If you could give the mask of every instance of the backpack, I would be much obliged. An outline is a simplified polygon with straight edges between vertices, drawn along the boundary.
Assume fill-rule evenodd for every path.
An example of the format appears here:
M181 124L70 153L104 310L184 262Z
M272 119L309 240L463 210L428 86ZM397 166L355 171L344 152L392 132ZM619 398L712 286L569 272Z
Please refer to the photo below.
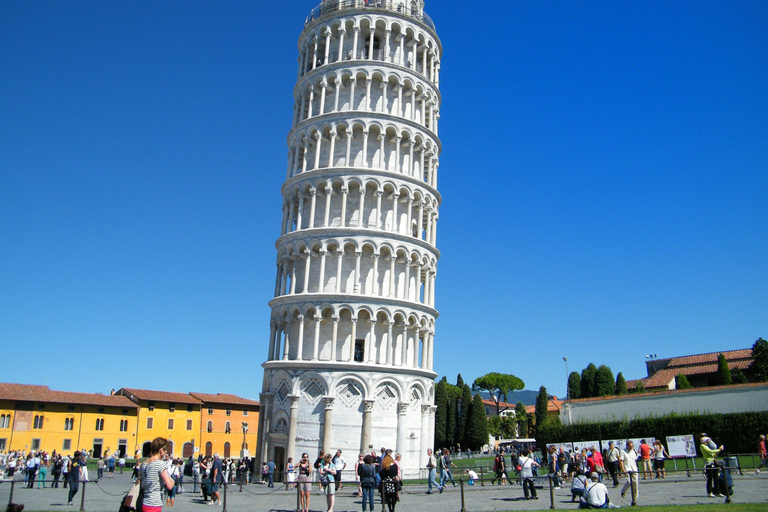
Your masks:
M444 469L444 461L443 456L441 456L437 458L437 468L440 469Z
M54 471L56 471L60 472L62 468L62 463L61 459L57 459L54 464Z
M314 463L314 467L315 469L319 469L322 463L323 458L318 458Z

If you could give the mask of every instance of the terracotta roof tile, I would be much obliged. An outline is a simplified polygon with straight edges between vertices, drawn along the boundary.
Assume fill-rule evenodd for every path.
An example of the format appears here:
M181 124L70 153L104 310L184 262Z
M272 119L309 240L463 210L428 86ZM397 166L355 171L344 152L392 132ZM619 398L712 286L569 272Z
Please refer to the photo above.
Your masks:
M132 388L121 388L117 393L122 394L128 397L132 395L141 400L165 402L172 403L201 404L200 400L185 393L137 389Z
M257 401L240 397L236 395L219 393L215 394L211 394L195 392L190 392L191 396L198 399L204 403L232 405L255 406L257 407L261 404Z
M722 353L728 361L743 360L752 360L752 348L734 350L702 354L671 358L667 368L712 363L717 364L718 356Z
M694 366L668 368L659 371L650 377L643 379L638 379L638 381L643 381L646 388L667 387L672 380L680 373L687 376L713 374L717 372L718 366L716 362L709 364L701 364ZM745 360L729 361L728 365L731 370L736 368L743 370L747 369L751 363L751 359ZM628 380L628 388L630 387Z
M0 383L0 399L7 400L38 402L107 406L127 408L136 408L137 406L127 398L122 396L105 395L92 393L80 393L57 391L51 390L48 386L5 383Z

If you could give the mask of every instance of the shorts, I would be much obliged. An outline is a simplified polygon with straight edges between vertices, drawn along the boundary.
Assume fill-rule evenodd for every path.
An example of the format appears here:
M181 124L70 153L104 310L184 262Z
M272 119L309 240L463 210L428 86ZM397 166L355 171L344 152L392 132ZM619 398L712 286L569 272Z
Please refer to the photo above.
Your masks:
M163 507L158 506L154 506L142 505L142 512L161 512L162 508Z
M298 480L298 487L300 491L304 491L309 492L311 491L311 483L309 479L308 475L300 474Z
M288 483L294 483L295 481L295 473L291 471L287 473Z
M324 484L322 485L324 494L328 496L330 496L334 495L335 491L335 482L331 482L330 484Z
M211 493L214 493L218 492L219 486L219 485L217 482L216 484L212 484L210 485L211 491Z

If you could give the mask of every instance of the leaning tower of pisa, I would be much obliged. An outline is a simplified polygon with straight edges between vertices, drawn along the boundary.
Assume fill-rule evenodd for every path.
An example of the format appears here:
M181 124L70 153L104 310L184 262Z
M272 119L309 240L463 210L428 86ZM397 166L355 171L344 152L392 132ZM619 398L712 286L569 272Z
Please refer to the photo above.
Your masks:
M359 453L387 447L402 454L405 473L414 474L423 462L425 450L433 444L434 412L434 384L435 282L437 266L436 229L441 197L437 190L438 158L441 148L438 136L441 43L421 0L325 0L309 13L299 39L298 75L294 93L293 123L288 136L288 166L282 190L283 214L277 248L277 267L274 297L271 301L271 330L261 400L257 460L274 459L279 468L290 457L341 449L351 466Z

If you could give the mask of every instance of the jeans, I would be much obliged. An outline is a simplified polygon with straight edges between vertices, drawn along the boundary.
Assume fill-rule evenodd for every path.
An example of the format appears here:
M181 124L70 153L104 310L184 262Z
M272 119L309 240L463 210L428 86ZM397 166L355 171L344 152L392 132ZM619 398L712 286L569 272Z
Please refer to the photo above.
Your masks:
M608 469L613 480L614 487L619 486L618 472L619 474L619 465L618 461L612 461L614 462L608 461Z
M453 478L451 470L447 468L444 468L442 478L440 483L443 488L446 484L449 479L455 488L456 485L455 482Z
M42 483L42 487L45 488L46 481L47 475L47 468L42 466L39 470L38 475L38 488L40 488Z
M274 474L272 473L268 473L268 486L269 488L273 488L274 486Z
M366 505L369 504L371 512L375 511L374 506L374 487L372 486L368 487L363 485L362 489L363 495L362 506L362 510L366 512Z
M79 482L77 481L71 481L69 487L68 502L70 503L72 502L74 497L78 491L79 489Z
M429 470L428 481L428 492L432 492L433 486L437 487L439 490L442 486L435 480L436 472L435 468L430 468Z

